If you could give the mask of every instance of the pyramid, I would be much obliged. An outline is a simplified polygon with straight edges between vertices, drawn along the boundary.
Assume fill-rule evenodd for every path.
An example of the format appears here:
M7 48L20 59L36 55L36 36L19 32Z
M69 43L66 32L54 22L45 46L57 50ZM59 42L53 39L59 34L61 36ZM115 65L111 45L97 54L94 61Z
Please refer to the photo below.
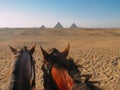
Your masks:
M74 23L73 23L70 28L78 28L78 26Z
M63 27L60 23L59 21L55 26L54 28L60 29L64 28Z
M47 28L43 25L39 28L41 29L45 29Z

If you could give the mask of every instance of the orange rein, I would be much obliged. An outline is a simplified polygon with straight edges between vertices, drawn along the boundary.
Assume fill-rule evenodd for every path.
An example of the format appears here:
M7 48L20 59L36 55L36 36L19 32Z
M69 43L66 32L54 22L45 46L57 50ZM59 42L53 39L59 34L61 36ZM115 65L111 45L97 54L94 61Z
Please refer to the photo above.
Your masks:
M73 86L74 86L74 83L72 79L69 75L67 71L68 70L62 69L58 69L53 66L52 70L51 71L52 76L58 86L60 90L72 90Z

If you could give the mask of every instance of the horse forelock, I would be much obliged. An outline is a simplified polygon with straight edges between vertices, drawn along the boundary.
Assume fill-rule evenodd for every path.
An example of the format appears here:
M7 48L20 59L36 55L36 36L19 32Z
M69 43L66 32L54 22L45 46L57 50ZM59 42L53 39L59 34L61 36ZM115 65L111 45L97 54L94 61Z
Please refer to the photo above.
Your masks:
M47 51L50 56L52 55L56 55L60 54L60 51L59 50L55 48L52 48L48 50Z

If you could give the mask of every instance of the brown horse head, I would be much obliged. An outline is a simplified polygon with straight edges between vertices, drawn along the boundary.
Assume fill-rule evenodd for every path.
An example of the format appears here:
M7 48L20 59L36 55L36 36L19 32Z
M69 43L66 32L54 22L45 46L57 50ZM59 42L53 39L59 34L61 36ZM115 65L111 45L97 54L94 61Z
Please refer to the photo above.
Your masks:
M67 59L67 58L69 51L70 46L68 43L68 46L64 49L61 51L57 50L59 49L53 48L54 49L50 50L50 53L46 52L41 46L42 55L43 53L44 61L42 67L44 79L44 88L47 90L52 90L54 89L50 89L51 88L55 88L54 90L70 90L73 88L76 82L79 83L81 83L80 78L80 72L77 65L74 63L72 59ZM47 87L48 89L46 89Z
M19 51L14 48L10 46L9 46L11 50L16 56L15 58L16 58L14 61L12 70L11 77L9 85L8 90L35 90L35 61L33 57L32 56L35 50L35 46L37 45L34 45L29 51L26 46L24 47Z
M80 65L76 65L73 60L74 59L69 58L69 59L67 58L69 51L70 46L68 43L68 46L64 49L61 51L57 50L59 49L54 48L49 51L49 53L47 52L41 47L41 49L43 56L44 59L42 67L44 82L44 86L45 90L101 90L101 89L96 87L96 86L93 85L93 83L97 83L99 82L95 81L90 82L89 80L91 77L91 75L81 75L81 73L79 69L78 70L79 66ZM80 77L85 77L86 79L84 81L80 79L82 78Z

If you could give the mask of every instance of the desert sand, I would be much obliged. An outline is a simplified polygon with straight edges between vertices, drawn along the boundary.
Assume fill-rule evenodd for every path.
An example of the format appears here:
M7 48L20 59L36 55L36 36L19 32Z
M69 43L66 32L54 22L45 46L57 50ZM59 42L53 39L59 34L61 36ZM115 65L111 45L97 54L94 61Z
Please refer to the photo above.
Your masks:
M14 28L15 29L3 28L5 29L0 29L0 90L6 90L6 86L9 79L7 78L10 76L9 73L11 65L11 64L14 60L14 56L12 52L10 50L8 46L9 45L13 46L15 48L19 49L19 48L24 46L25 44L29 49L36 41L37 45L36 50L33 56L35 56L34 57L36 61L36 89L39 90L43 90L43 83L41 67L42 61L43 60L39 46L41 45L46 50L54 47L59 49L60 50L61 50L66 47L69 42L70 44L70 49L69 56L67 57L72 57L76 63L81 65L86 68L81 68L81 73L84 74L91 74L92 76L91 80L100 81L100 84L96 84L96 85L104 90L120 90L120 29L88 29L61 29L47 29L41 30L38 28L31 28L23 29L25 28L20 29Z

